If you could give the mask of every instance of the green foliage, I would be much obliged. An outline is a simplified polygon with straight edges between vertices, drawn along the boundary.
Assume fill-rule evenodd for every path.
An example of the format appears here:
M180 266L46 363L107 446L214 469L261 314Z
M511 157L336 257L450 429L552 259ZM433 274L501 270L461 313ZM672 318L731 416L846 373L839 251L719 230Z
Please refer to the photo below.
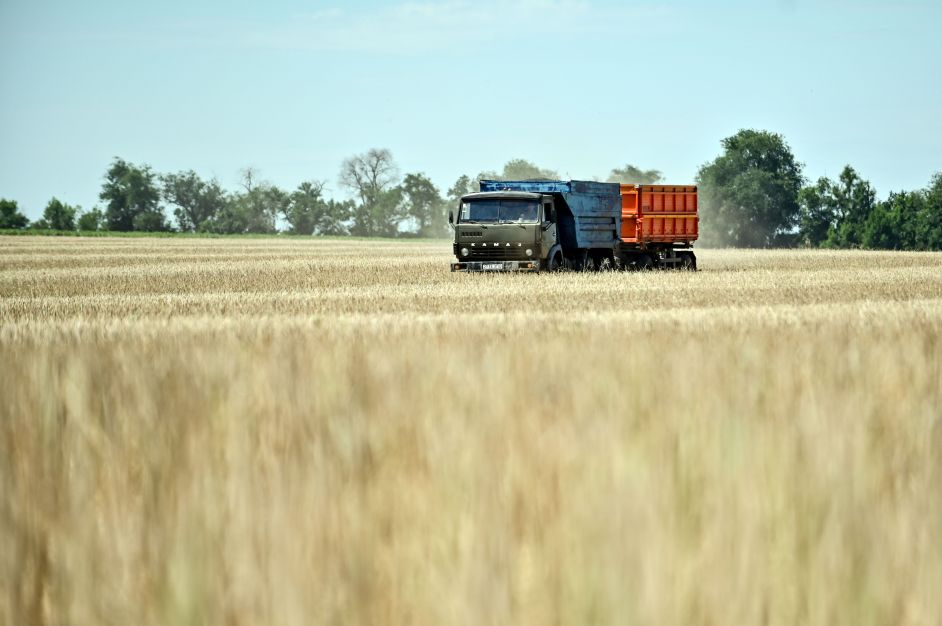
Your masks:
M801 243L812 246L845 247L858 247L863 246L870 217L876 208L876 192L869 182L862 179L850 165L845 165L837 182L824 177L819 178L816 184L802 189L799 195L799 230ZM884 224L880 228L886 228L888 216L875 217L873 228L877 228L876 223Z
M97 207L87 212L82 213L78 216L77 225L77 229L80 231L90 232L99 231L103 226L105 222L105 217L102 211Z
M197 232L207 230L213 220L226 207L227 195L216 179L204 181L193 170L161 176L164 199L174 207L174 213L180 232Z
M132 230L146 232L161 232L173 230L162 211L156 210L148 210L136 214L133 219L133 225Z
M888 249L905 249L909 250L917 248L917 225L925 204L925 197L922 191L911 192L891 193L887 200L876 205L871 211L863 228L862 244L865 248Z
M219 213L216 219L209 223L208 230L212 232L226 234L254 234L275 233L277 217L285 200L285 193L278 189L273 187L261 189L248 193L237 194L230 199Z
M828 201L832 205L836 222L830 232L826 245L830 247L860 247L864 242L864 236L867 222L876 205L876 192L869 182L862 179L852 167L847 164L842 171L837 182L831 183Z
M280 218L290 234L342 235L395 237L410 234L435 237L446 233L445 217L461 196L478 191L478 179L559 179L558 173L523 159L510 159L500 171L483 171L475 178L462 174L447 191L446 200L425 173L407 174L399 185L399 171L389 150L373 149L343 161L339 181L357 197L343 202L324 197L324 182L303 182L290 194L257 179L257 172L250 168L242 172L241 191L229 194L215 179L204 181L192 170L159 176L147 166L137 166L116 157L108 168L100 196L107 204L104 211L96 207L86 213L53 197L40 219L31 225L30 234L45 230L53 234L100 231L131 233L135 231L167 232L171 230L160 204L161 198L174 207L175 220L183 233L276 234ZM722 141L723 154L700 168L697 176L701 197L701 242L708 245L853 247L942 250L942 172L934 175L927 189L889 194L887 201L877 203L875 189L848 164L836 181L824 177L802 189L801 167L780 134L745 129ZM607 181L650 185L661 180L661 172L629 165L612 170ZM13 200L0 200L0 227L7 235L30 224Z
M29 225L29 221L27 217L19 211L17 202L14 200L0 199L0 228L5 229L24 229Z
M778 237L797 226L799 212L798 197L802 182L801 165L796 161L783 136L765 131L741 130L737 134L722 141L724 153L712 162L701 167L696 178L700 187L702 216L702 238L707 244L751 247L767 247L773 245Z
M475 180L467 180L470 185L470 189L467 193L478 191L475 181L480 180L559 180L559 174L554 170L541 168L526 159L512 159L505 164L501 172L490 170L485 170L479 173ZM468 178L463 176L458 181Z
M283 210L283 206L287 200L287 194L280 189L268 183L262 183L236 196L236 205L240 207L241 214L245 216L246 226L243 232L250 233L274 233L278 231L276 225L278 216Z
M136 166L116 157L106 173L105 180L99 197L106 203L105 215L108 229L118 231L129 231L136 230L159 231L170 230L159 203L160 195L156 182L156 176L148 166Z
M277 219L284 211L284 207L288 201L288 194L268 182L259 181L257 171L252 168L247 168L242 171L242 191L229 197L213 219L206 222L206 229L212 232L227 234L261 234L277 232Z
M875 189L849 165L844 167L837 181L821 177L815 185L803 189L799 197L801 209L799 231L801 243L811 246L907 250L912 249L942 250L942 176L936 174L928 189L908 192L891 193L886 201L877 202Z
M447 199L449 207L454 208L462 196L479 190L476 181L467 175L461 175L447 191Z
M805 246L818 247L826 242L831 231L835 226L837 218L835 204L833 200L832 187L833 183L825 177L820 177L815 185L802 188L799 194L799 222L798 243Z
M658 170L642 170L631 164L627 164L622 168L613 168L606 182L628 184L655 184L659 182L663 179L662 173Z
M207 228L208 232L219 234L243 234L247 232L248 224L248 220L244 213L242 205L238 203L235 198L230 198L223 207L209 223Z
M353 210L353 223L350 231L352 235L368 237L378 236L383 237L395 237L399 235L399 224L406 218L402 201L402 187L393 187L374 195L370 204L360 204L355 206Z
M495 178L498 180L559 180L559 174L554 170L541 168L531 162L524 159L512 159L505 164L501 173Z
M323 198L324 182L302 182L282 206L282 216L289 226L289 234L343 235L347 233L346 221L350 218L354 203L349 201L338 201Z
M558 171L542 168L525 159L512 159L505 164L500 172L493 170L483 170L474 178L464 175L460 176L447 191L447 206L441 210L443 221L447 214L448 207L455 207L462 196L479 191L478 181L483 180L559 180ZM442 229L446 228L443 222Z
M918 249L937 250L942 250L942 173L936 173L933 177L928 188L924 192L924 203L918 217L915 229L916 245Z
M405 207L405 215L413 219L417 225L417 235L430 237L439 236L446 233L445 202L441 197L438 189L426 175L420 173L406 175L401 186Z
M395 186L399 179L398 168L389 149L372 149L363 154L355 155L345 160L341 167L340 184L355 194L359 200L352 212L351 234L362 236L395 236L399 234L399 223L407 217L401 204L402 190Z
M79 209L64 203L54 197L49 202L45 208L41 222L43 224L38 228L46 228L55 230L68 231L75 230L76 226L76 215Z
M323 212L316 222L315 234L322 236L344 236L349 235L349 228L347 223L351 216L355 205L354 201L346 200L339 201L334 199L326 199L325 206Z

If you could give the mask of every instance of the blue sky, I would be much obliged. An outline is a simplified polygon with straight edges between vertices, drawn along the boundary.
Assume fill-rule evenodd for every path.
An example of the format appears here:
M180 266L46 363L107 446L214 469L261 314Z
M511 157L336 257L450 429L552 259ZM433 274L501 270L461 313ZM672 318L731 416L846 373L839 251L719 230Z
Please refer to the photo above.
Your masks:
M233 189L241 167L256 166L266 180L290 189L303 180L326 180L333 195L345 195L336 180L342 159L376 146L390 148L403 173L425 171L444 192L460 174L498 168L510 158L523 157L571 178L604 177L611 168L628 163L664 171L668 182L691 183L698 167L720 153L720 140L744 127L782 132L810 178L835 175L849 162L885 196L891 190L923 188L942 163L942 1L797 0L630 2L559 0L408 2L180 2L0 0L0 197L16 199L28 217L36 218L51 196L89 208L96 203L104 171L114 155L165 172L192 169Z

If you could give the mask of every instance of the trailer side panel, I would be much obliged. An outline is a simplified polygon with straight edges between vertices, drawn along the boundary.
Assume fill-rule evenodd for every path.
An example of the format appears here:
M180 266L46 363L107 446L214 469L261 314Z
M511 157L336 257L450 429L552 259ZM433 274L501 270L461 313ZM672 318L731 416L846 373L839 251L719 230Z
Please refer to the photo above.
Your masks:
M696 186L646 185L621 185L620 195L622 212L621 227L621 240L629 244L666 243L689 245L698 238L698 199Z

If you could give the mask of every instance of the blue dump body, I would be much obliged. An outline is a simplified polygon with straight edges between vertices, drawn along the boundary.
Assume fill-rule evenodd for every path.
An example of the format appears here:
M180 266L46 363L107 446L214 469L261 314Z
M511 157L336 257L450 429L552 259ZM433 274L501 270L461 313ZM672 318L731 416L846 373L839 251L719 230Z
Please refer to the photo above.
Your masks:
M622 210L619 184L587 181L506 181L480 180L480 192L518 191L553 195L556 208L560 242L565 249L613 249L618 245Z

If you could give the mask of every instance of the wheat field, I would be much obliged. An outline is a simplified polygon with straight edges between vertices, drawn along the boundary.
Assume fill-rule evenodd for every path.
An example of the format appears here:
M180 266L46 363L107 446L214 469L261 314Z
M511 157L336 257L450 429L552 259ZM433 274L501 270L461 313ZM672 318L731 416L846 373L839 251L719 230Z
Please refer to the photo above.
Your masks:
M700 271L531 275L450 275L450 243L293 239L69 239L0 237L0 623L9 625L596 624L928 625L942 623L942 254L800 251L698 251Z

